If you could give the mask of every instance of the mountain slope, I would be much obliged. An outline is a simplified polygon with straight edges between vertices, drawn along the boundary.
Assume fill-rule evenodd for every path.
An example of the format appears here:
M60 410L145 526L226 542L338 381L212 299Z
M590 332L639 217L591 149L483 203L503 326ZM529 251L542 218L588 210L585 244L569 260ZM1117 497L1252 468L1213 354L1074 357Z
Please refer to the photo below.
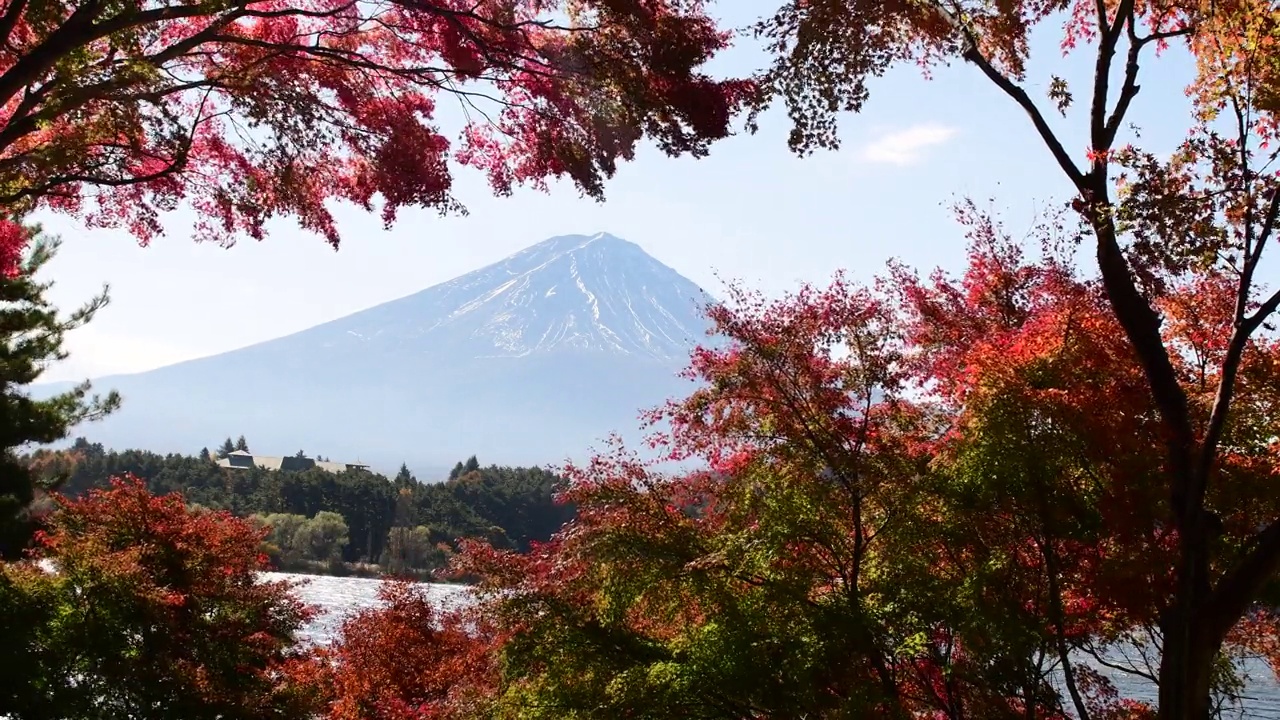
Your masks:
M394 346L425 352L435 350L433 340L446 339L449 351L474 353L476 357L517 357L566 349L651 357L660 361L685 360L691 341L700 340L706 327L698 311L701 289L647 254L635 244L602 233L594 236L568 236L549 239L492 265L395 302L382 305L306 332L337 347L353 338L371 346Z
M77 433L112 447L142 447L159 451L194 452L229 435L245 434L255 452L286 455L300 449L344 460L362 460L390 470L403 460L419 466L445 466L476 452L484 462L545 463L578 456L613 430L635 438L637 412L690 389L676 374L686 363L690 349L706 339L705 296L696 285L631 243L604 233L551 238L489 266L415 294L272 341L139 374L98 379L97 387L118 389L126 400L119 414Z

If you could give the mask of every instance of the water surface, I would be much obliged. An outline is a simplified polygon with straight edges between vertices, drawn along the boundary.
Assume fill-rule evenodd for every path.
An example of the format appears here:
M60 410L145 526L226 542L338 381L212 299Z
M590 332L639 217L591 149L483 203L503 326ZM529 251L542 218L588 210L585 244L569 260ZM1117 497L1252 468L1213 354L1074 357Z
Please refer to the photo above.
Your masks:
M318 608L319 614L305 632L306 639L321 643L331 640L344 617L356 611L377 605L378 580L365 578L345 578L277 573L267 573L273 579L285 579L302 582L295 592L303 601ZM1244 707L1225 714L1227 719L1256 720L1280 720L1280 688L1270 670L1261 662L1250 662L1246 669L1249 679ZM1150 684L1128 675L1103 668L1103 672L1112 678L1123 696L1153 701L1156 689ZM443 604L451 605L465 601L468 590L463 586L424 583L430 596Z

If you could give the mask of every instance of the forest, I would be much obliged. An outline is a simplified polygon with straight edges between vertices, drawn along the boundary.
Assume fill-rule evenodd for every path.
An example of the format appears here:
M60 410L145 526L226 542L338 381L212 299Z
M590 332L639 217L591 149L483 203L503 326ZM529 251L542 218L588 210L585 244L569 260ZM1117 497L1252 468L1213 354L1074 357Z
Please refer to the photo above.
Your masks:
M109 478L128 474L140 479L155 494L179 493L194 507L226 511L271 527L267 549L276 567L283 570L376 574L384 570L423 576L444 566L462 538L476 538L505 549L527 550L531 542L545 541L573 516L573 506L554 502L563 479L541 468L481 466L474 456L458 463L444 482L420 483L404 465L393 479L368 471L334 473L316 468L300 472L220 467L215 461L225 448L211 453L206 448L193 455L162 455L142 450L113 451L78 437L66 451L38 450L25 462L56 469L61 476L58 492L76 498L91 489L107 487ZM249 448L243 437L225 446Z

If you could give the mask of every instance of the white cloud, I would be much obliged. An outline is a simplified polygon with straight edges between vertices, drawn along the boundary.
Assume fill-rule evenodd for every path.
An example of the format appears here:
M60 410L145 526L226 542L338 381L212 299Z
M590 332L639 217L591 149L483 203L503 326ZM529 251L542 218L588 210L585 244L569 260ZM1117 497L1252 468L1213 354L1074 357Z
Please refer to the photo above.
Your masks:
M922 159L927 149L944 143L956 135L957 129L936 123L924 123L884 134L864 147L861 154L863 160L868 162L904 166L916 163Z

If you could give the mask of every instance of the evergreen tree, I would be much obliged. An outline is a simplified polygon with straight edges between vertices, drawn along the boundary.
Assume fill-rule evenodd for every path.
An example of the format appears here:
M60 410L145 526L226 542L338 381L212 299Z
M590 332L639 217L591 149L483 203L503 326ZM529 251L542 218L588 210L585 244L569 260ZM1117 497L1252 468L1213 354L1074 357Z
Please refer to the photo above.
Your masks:
M249 452L249 448L246 440L244 435L240 435L236 441L234 448L234 450L239 451Z
M398 488L410 488L417 483L416 479L412 474L405 463L403 463L394 479L393 483Z
M85 437L77 437L72 446L72 450L81 455L96 457L100 457L104 455L106 451L105 447L100 443L90 443Z
M463 462L459 461L454 467L451 471L449 475L449 480L455 480L463 474L465 470Z
M203 447L199 454L199 458L204 461L209 461L213 458L211 458L209 449L207 447Z
M11 258L0 257L0 338L0 557L18 557L29 541L37 523L30 512L37 495L56 486L63 478L39 478L19 456L18 450L28 444L49 444L66 438L71 428L82 422L99 419L117 408L121 399L113 390L104 397L89 394L92 386L87 381L66 392L44 400L33 400L27 391L49 365L69 356L63 348L65 333L87 324L108 301L107 289L67 317L61 317L45 296L53 282L38 282L34 277L55 255L61 241L43 234L38 226L22 227L8 221L0 221L6 230L17 228L23 233L21 238L1 238L0 256L8 252Z
M304 459L306 456L304 451L300 449L296 453L295 457L299 459Z
M467 461L463 469L463 475L479 470L480 466L476 456L472 455Z
M224 459L237 449L230 437L227 437L224 442L220 447L217 455L219 459Z

